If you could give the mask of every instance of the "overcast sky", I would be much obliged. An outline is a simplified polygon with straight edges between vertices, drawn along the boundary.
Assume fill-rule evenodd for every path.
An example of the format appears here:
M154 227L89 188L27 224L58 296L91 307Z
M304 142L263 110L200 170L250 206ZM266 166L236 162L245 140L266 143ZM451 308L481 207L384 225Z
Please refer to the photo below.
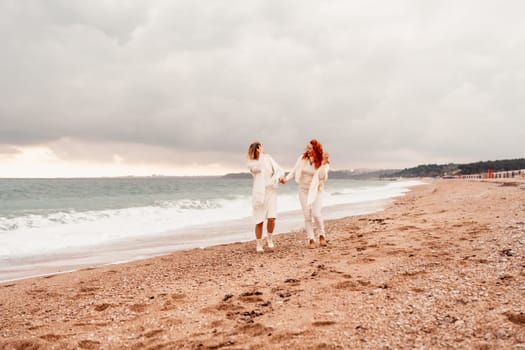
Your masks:
M271 155L288 170L311 138L318 138L331 154L332 168L402 168L425 164L518 158L525 157L525 1L402 1L212 0L208 1L4 0L0 2L0 177L21 176L76 176L168 174L219 174L232 171L245 171L246 150L251 141L260 140Z

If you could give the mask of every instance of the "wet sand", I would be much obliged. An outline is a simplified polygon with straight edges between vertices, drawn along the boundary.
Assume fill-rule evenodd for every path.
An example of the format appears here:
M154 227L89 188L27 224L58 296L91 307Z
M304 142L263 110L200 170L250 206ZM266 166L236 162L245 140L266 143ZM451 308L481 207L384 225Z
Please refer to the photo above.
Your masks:
M409 348L525 349L525 189L512 183L480 182L460 180L441 180L417 187L379 213L327 221L329 245L311 250L306 248L305 234L301 230L275 236L276 250L257 255L253 241L177 252L165 256L123 264L106 266L0 284L0 349L118 349L122 348L243 349L347 349L351 348L372 349Z

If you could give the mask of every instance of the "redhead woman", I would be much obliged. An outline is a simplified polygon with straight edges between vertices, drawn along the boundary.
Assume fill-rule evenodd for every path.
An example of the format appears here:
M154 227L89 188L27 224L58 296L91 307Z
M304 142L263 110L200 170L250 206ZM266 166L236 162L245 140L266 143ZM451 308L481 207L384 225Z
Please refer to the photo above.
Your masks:
M293 169L286 176L279 179L283 184L293 178L299 184L299 197L304 216L309 248L314 249L316 246L312 221L314 221L318 229L318 239L319 245L326 246L326 234L324 228L324 223L321 214L323 188L328 176L329 166L329 155L323 151L323 147L321 143L313 138L307 145L304 152L298 159Z
M254 142L249 146L248 153L248 167L253 177L252 201L253 219L255 225L256 247L256 252L264 252L262 240L263 226L265 219L267 222L267 242L268 248L273 249L274 247L272 236L275 226L277 198L277 190L279 179L285 174L272 157L264 152L264 148L262 144L258 142Z

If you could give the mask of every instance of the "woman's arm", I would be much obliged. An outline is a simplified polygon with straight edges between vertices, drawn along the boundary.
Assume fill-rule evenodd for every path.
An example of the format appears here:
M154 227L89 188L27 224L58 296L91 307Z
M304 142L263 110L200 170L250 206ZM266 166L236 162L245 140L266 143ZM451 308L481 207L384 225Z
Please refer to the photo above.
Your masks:
M250 160L247 165L249 170L252 174L256 174L261 172L260 163L258 160Z
M322 181L326 181L327 177L328 177L329 165L329 153L324 151L322 159L322 164L320 168L319 169L319 179Z
M330 164L324 164L319 168L318 173L319 179L322 181L326 181L327 177L328 177L329 165Z
M271 183L276 189L279 183L283 184L283 180L284 172L277 162L270 156L270 160L272 165L272 170Z
M295 166L294 167L284 178L284 182L286 182L295 177L296 172L299 171L301 165L302 157L301 155L296 162Z
M279 179L284 176L284 171L276 161L272 157L268 155L268 156L270 159L272 165L273 173L272 178L277 179Z

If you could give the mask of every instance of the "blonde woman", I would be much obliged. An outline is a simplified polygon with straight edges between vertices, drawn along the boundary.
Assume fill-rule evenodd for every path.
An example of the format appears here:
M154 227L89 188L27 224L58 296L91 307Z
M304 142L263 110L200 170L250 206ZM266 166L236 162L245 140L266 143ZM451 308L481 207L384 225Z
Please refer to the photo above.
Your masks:
M279 179L283 184L293 178L299 184L299 197L305 221L305 228L308 240L308 246L312 249L316 247L314 232L313 221L316 225L318 229L318 239L319 245L326 246L326 234L324 228L324 223L321 216L323 188L328 176L329 166L329 155L323 151L323 147L321 143L313 138L307 145L304 152L298 159L293 169L286 176Z
M275 227L277 199L277 189L280 177L285 174L272 157L264 152L264 148L262 144L258 142L254 142L249 146L248 153L248 167L253 177L252 202L253 220L255 225L256 247L257 252L264 252L262 238L264 221L267 221L267 244L269 249L273 249L274 245L272 235Z

